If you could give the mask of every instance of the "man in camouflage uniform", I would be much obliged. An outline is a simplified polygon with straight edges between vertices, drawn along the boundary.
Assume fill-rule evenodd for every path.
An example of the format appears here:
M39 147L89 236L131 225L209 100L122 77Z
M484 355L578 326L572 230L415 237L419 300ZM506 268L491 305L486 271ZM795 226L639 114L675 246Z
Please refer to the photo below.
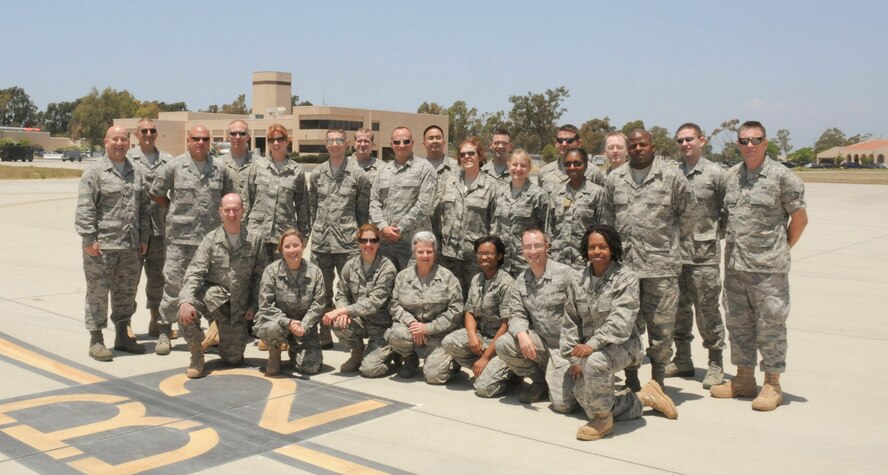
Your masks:
M111 320L115 327L116 335L114 349L138 354L145 352L145 348L129 335L127 329L136 307L135 299L140 273L140 256L147 252L150 222L148 197L143 185L143 176L126 157L130 144L128 131L119 126L112 126L107 131L104 141L106 153L100 161L85 170L79 184L74 228L82 238L84 271L86 283L85 325L91 336L89 355L99 361L111 361L114 355L105 347L102 330L107 325L108 297L110 292L111 306Z
M324 277L325 293L326 299L325 312L333 310L333 284L337 272L341 278L343 266L350 258L358 253L355 235L359 226L368 221L369 198L371 185L362 169L354 160L346 159L345 152L347 145L345 130L328 130L326 134L326 148L330 158L315 169L310 178L309 201L312 229L312 260L320 269ZM319 328L322 348L332 348L331 327L324 325Z
M517 376L530 377L532 382L529 388L520 394L519 399L522 403L527 404L543 400L547 392L553 409L557 412L570 413L576 408L577 402L573 394L573 382L568 373L569 361L560 354L559 345L567 288L577 272L565 265L548 258L549 243L544 232L536 228L528 228L522 235L522 252L529 265L528 269L517 277L511 291L509 303L509 335L504 335L496 340L496 353Z
M383 162L379 161L372 154L374 146L374 134L370 129L364 128L359 128L355 133L354 154L348 158L354 159L359 166L363 169L371 187L375 179Z
M222 225L204 237L187 269L179 299L178 319L180 327L191 353L191 363L185 374L190 378L199 378L203 376L204 364L204 352L202 344L206 336L200 327L200 316L216 323L219 334L219 353L225 365L234 366L242 363L247 340L247 325L251 325L258 306L258 290L265 264L260 236L250 233L241 224L244 210L242 200L237 193L229 193L222 198L219 210Z
M165 258L165 230L167 209L152 201L150 202L151 232L148 238L148 250L142 261L146 279L145 291L147 304L150 314L150 321L148 329L149 336L159 337L160 315L159 308L164 286L163 269ZM149 118L140 120L135 134L138 140L138 147L133 147L127 152L127 156L132 162L134 167L140 171L144 177L143 184L147 195L154 180L164 165L172 159L171 155L156 148L155 144L158 134L155 122Z
M697 200L699 213L691 234L681 239L682 268L679 280L679 297L674 336L675 346L675 358L666 368L666 377L694 377L695 370L691 355L692 330L695 314L698 330L709 353L708 369L702 385L707 389L724 381L722 354L724 343L724 326L719 306L721 288L719 239L723 236L724 224L722 209L726 188L726 172L719 166L702 157L702 148L707 140L697 124L687 123L679 127L676 137L683 159L678 169L685 175Z
M447 187L452 186L449 179L459 173L460 169L458 162L454 158L446 156L447 148L443 130L438 125L431 125L424 130L423 137L423 144L426 150L426 160L435 168L437 180L431 220L432 230L440 246L443 242L441 231L443 227L443 196Z
M406 267L411 257L411 249L410 240L415 233L422 230L431 230L431 218L437 183L435 170L427 160L417 159L412 152L413 143L411 131L405 127L398 127L392 131L391 145L395 153L395 160L383 166L371 188L370 221L381 230L383 240L380 250L400 270Z
M236 119L229 124L228 129L228 140L231 145L229 152L218 158L222 167L226 168L226 173L230 177L232 184L232 191L238 193L242 193L250 168L254 162L254 157L248 149L251 138L248 124L244 121L240 119Z
M582 144L577 127L571 124L565 124L558 129L554 143L559 152L559 158L554 162L544 165L540 170L538 176L538 184L545 191L551 195L554 191L562 188L567 185L568 177L564 165L564 161L567 151L573 148L581 148ZM589 181L600 186L604 186L605 176L597 166L593 165L587 167L586 176Z
M731 350L731 360L738 368L736 377L732 380L710 388L711 395L718 398L753 397L756 390L754 371L757 349L762 358L760 366L765 373L765 383L752 404L753 409L765 411L776 409L784 399L779 381L780 373L784 373L787 348L786 323L790 308L788 275L791 259L790 249L799 239L808 222L803 183L794 173L766 156L768 142L764 126L760 122L751 121L743 123L738 132L738 145L744 161L730 169L728 176L724 208L727 215L726 236L724 298Z
M218 166L209 154L210 138L207 128L199 125L190 128L187 140L188 151L170 161L156 178L150 190L151 198L163 207L168 207L166 235L167 243L166 260L164 266L164 293L160 306L162 324L155 351L159 355L167 355L172 350L169 339L172 323L178 320L178 299L186 269L203 238L221 222L218 212L222 196L231 190L231 183L224 168Z
M602 222L615 225L623 241L625 253L624 264L640 278L641 307L638 322L641 330L646 324L649 335L648 355L652 366L652 378L663 388L666 367L672 355L673 334L678 297L678 277L681 271L680 238L689 234L697 213L696 201L687 181L676 169L655 158L655 148L649 131L638 129L628 135L630 166L618 168L607 176L605 187L606 196ZM636 370L627 369L627 386L635 389L640 387Z
M498 186L507 185L511 182L511 178L509 173L508 162L512 151L511 136L508 130L500 128L494 131L490 144L490 150L492 155L492 159L483 165L481 170L495 180Z

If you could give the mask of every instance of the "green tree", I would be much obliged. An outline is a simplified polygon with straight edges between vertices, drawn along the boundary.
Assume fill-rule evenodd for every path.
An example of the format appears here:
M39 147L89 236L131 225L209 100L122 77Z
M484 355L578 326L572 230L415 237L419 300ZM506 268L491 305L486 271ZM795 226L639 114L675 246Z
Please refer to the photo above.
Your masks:
M15 86L9 88L0 90L0 125L18 127L32 127L38 125L38 120L37 107L22 87Z
M650 131L655 148L656 154L661 157L668 158L676 158L679 154L679 148L673 137L667 129L657 126L652 126Z
M780 150L777 144L772 141L768 141L768 144L766 152L766 156L767 156L776 161L779 155Z
M72 138L76 140L82 138L87 140L91 148L99 146L102 142L106 132L116 118L123 118L134 117L140 103L126 90L118 91L109 87L103 90L100 94L94 86L88 95L82 97L73 112L70 126Z
M228 114L235 114L246 115L251 113L251 109L247 107L245 99L245 94L240 94L231 104L223 105L221 108L221 113Z
M816 159L816 155L814 151L811 147L804 147L793 152L787 156L787 160L798 163L808 163L812 162Z
M453 103L450 107L446 108L446 114L449 118L449 128L448 135L450 147L454 147L462 141L470 136L477 135L481 127L481 123L476 107L469 108L465 102L460 100Z
M72 102L67 101L56 103L49 103L45 111L42 116L41 127L52 135L68 135L70 132L69 128L73 113L80 101L80 98Z
M510 123L506 120L504 111L498 111L493 113L485 112L479 117L480 129L475 131L477 136L479 136L484 144L489 143L492 138L494 132L498 129L503 129L510 130Z
M591 119L585 122L580 126L579 133L584 149L588 151L590 155L595 155L604 152L605 138L607 134L616 130L610 123L610 119L607 116L602 119L596 118Z
M740 124L739 119L735 118L723 122L713 130L711 136L712 150L717 149L721 151L712 155L715 160L726 162L735 162L741 160L741 156L736 145L736 139Z
M417 109L417 113L429 114L438 115L447 115L447 108L444 107L435 102L428 103L424 101Z
M793 148L790 142L790 134L789 130L785 129L779 129L775 137L775 141L778 148L786 157Z
M300 100L300 96L296 95L292 95L294 96L291 96L291 104L294 106L311 106L313 105L310 101L304 100L306 101Z
M521 96L514 95L509 97L512 108L508 115L509 122L513 125L513 142L516 147L524 148L532 153L541 150L544 145L551 142L557 128L557 122L566 110L562 105L563 101L569 96L569 91L565 86L560 86L555 89L548 89L543 93L537 93L529 92L525 95Z
M645 129L644 121L639 119L640 120L636 120L628 122L620 129L624 134L628 136L633 130L640 129Z
M834 147L845 145L847 140L844 132L834 126L833 128L825 130L815 142L814 148L816 154Z
M549 143L545 145L542 151L542 158L545 163L549 163L555 161L559 156L559 152L553 143Z
M867 133L865 134L857 134L851 137L847 138L844 144L845 146L852 145L863 142L867 141L871 138L871 134Z

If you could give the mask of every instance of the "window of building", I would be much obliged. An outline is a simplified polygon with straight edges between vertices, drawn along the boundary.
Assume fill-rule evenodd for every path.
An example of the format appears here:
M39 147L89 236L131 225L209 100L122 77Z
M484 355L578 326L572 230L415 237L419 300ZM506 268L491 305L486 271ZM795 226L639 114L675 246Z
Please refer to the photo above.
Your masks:
M311 154L325 153L327 152L326 147L323 145L299 144L299 153L313 153Z
M378 122L373 122L371 127L373 131L379 131L380 129L380 123Z
M335 120L331 119L305 119L300 121L300 129L305 130L318 130L341 129L348 131L355 131L364 126L362 121Z
M395 159L395 154L392 148L390 147L383 147L382 150L383 161L390 161Z

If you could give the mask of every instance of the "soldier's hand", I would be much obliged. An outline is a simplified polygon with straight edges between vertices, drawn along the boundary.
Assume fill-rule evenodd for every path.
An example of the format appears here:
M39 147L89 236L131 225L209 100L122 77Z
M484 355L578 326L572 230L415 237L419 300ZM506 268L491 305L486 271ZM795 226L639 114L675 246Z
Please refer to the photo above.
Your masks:
M477 356L481 356L483 352L483 348L480 340L477 336L477 334L470 334L468 340L468 344L470 351Z
M425 334L421 333L416 333L412 335L413 337L414 344L417 346L425 346L427 343L427 337Z
M244 318L245 320L250 321L254 320L255 315L255 311L251 310L249 310L245 313Z
M473 364L472 369L474 375L477 379L488 364L489 360L482 356Z
M305 331L301 325L301 322L297 320L291 320L289 325L289 329L291 333L298 337L302 337L304 335Z
M139 248L139 255L144 256L147 254L148 248L148 244L146 243L140 243Z
M575 381L582 375L582 368L578 365L571 365L569 368L568 372L574 382Z
M584 344L577 344L571 352L571 356L578 357L584 357L588 356L592 354L594 350L588 345Z
M396 226L386 226L381 230L381 234L384 239L390 242L396 242L400 237L400 232Z
M530 360L535 361L537 356L536 349L529 335L525 332L520 332L517 336L519 347L524 357Z
M101 255L100 246L98 242L96 242L92 244L92 245L84 247L84 252L90 256L95 257Z
M349 326L351 322L351 318L346 314L342 314L337 316L333 322L333 326L337 328L345 329Z
M419 334L423 334L423 335L427 334L427 329L424 323L417 321L413 321L408 327L409 331L414 335Z
M334 320L336 317L336 310L332 310L325 313L322 318L322 325L327 326L328 326L332 325Z
M196 318L197 314L195 307L189 303L185 302L180 304L178 314L178 319L181 324L186 325L193 324Z

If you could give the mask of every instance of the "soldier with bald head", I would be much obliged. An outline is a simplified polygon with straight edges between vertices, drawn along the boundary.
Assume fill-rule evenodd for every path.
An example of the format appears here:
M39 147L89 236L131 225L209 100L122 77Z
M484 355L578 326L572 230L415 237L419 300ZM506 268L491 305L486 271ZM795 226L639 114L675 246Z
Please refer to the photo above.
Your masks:
M107 326L109 293L111 302L111 319L116 331L115 350L133 353L145 353L145 348L129 335L127 329L136 307L135 297L140 273L140 256L146 254L150 232L149 199L143 184L144 177L125 156L130 147L129 132L119 125L108 128L104 141L106 153L98 162L86 169L80 180L75 217L75 229L82 238L83 262L86 284L85 324L91 336L89 355L99 361L112 361L113 355L104 344L102 330Z
M220 224L219 208L222 196L232 190L233 185L225 168L216 163L210 155L211 138L206 127L198 125L189 129L187 140L187 152L171 160L153 182L150 192L151 198L161 206L168 207L166 231L167 249L164 271L165 285L160 307L161 327L155 351L157 355L167 355L171 352L170 335L172 325L178 318L179 294L186 270L203 238Z

